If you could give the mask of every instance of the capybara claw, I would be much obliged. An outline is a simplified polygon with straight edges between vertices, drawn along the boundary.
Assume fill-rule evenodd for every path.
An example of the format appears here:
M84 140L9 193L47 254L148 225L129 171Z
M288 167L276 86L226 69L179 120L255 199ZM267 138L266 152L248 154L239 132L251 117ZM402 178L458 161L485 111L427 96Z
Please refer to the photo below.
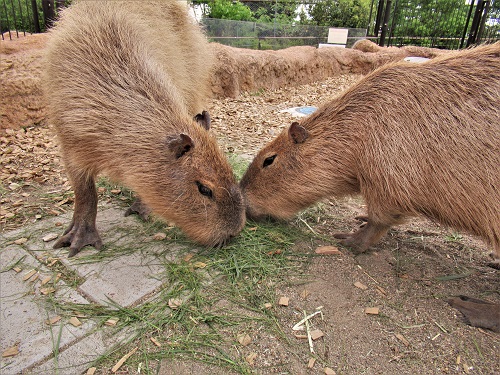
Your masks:
M71 230L58 240L56 242L53 246L54 249L65 247L70 247L68 257L72 257L76 255L82 248L88 245L92 246L98 250L102 249L102 241L96 229L95 228L91 229L87 228L83 229L80 227L75 225Z
M354 219L361 222L368 222L369 220L368 216L364 215L359 215L354 218Z
M346 239L352 236L350 235L352 234L346 233L335 233L334 235L333 233L333 237L337 239Z
M495 269L500 270L500 257L499 259L497 253L492 253L491 252L490 257L492 259L489 263L488 261L488 266Z
M466 322L471 326L489 329L495 332L500 332L500 305L486 301L481 300L464 296L457 296L459 297L452 298L447 301L449 305L460 311L463 315Z

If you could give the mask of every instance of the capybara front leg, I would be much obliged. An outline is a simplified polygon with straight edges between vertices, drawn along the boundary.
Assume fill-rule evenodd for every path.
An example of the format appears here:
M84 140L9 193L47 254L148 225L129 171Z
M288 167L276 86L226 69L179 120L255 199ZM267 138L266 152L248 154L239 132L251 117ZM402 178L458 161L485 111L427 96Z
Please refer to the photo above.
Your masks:
M100 237L96 228L97 200L98 198L93 177L78 177L73 180L73 186L75 193L75 207L72 221L70 225L66 230L64 234L54 245L55 249L63 247L70 247L68 258L74 256L85 246L90 245L99 250L102 248L102 242Z
M489 329L495 332L500 332L500 305L477 299L464 296L460 296L448 300L448 303L453 307L459 310L463 315L467 323L475 327L480 327Z
M340 239L342 244L351 248L354 252L359 254L364 252L371 246L378 242L382 236L386 234L390 227L389 225L378 223L369 220L359 229L353 233L340 233L334 234L334 238Z

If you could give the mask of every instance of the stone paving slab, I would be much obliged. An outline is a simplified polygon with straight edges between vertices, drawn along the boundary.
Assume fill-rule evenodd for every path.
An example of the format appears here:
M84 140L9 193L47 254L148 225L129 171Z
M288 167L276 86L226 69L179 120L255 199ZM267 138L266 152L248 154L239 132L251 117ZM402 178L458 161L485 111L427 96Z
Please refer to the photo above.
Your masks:
M17 274L14 270L0 273L1 327L0 347L2 351L17 344L19 351L18 355L8 358L3 358L0 367L0 373L5 375L16 374L52 355L54 347L69 345L85 335L95 325L92 321L88 321L78 327L63 323L50 326L44 322L58 314L44 303L40 290L41 282L46 275L50 275L51 271L47 269L28 253L18 246L10 246L0 251L0 261L2 268L23 258L23 265L29 266ZM37 281L24 280L27 270L37 269L38 275ZM73 290L71 300L80 303L89 303ZM64 281L59 281L60 288L65 289Z
M90 264L84 264L74 267L80 276L84 273L86 281L77 288L94 301L103 305L108 304L112 301L120 306L127 307L135 304L151 294L162 286L161 276L161 272L165 270L164 266L158 263L156 257L150 255L145 258L142 254L131 254L100 264L96 263Z
M80 327L73 327L65 317L53 326L49 326L45 321L58 313L41 292L42 288L41 281L52 274L54 280L56 271L46 264L55 261L81 281L75 285L69 285L63 280L59 280L51 297L62 303L72 302L80 304L95 303L109 306L112 301L121 306L137 305L151 296L164 285L165 262L176 260L184 247L154 240L147 230L148 223L143 223L135 217L123 217L123 209L104 204L99 207L97 225L105 246L102 254L91 247L87 247L75 257L67 259L68 249L52 250L52 244L56 239L44 241L45 235L53 233L59 236L70 221L71 213L55 218L37 221L22 229L2 234L0 238L0 276L0 349L2 353L8 348L17 344L20 352L15 356L0 359L0 375L27 373L53 374L60 368L59 374L78 374L86 371L88 364L104 353L128 334L124 332L116 335L106 334L110 327L100 327L91 319L83 319ZM28 280L22 280L30 270L35 270L38 276L34 275ZM18 261L21 272L8 268ZM56 360L53 354L54 348L60 350Z
M124 331L117 334L110 328L104 328L95 332L72 345L57 356L57 361L53 358L34 368L26 372L26 375L43 375L59 373L61 375L76 375L85 374L88 369L92 366L92 362L97 358L97 354L104 354L118 342L125 340L131 335L130 332Z

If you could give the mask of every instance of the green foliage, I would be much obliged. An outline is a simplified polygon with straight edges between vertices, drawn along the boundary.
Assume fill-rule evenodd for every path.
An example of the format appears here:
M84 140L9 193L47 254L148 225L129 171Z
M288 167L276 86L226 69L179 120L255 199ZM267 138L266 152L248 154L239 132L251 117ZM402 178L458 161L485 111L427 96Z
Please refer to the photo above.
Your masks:
M20 32L23 31L31 33L37 32L36 22L38 22L39 31L43 32L46 31L45 21L42 4L42 0L36 0L34 5L32 0L0 0L0 18L1 32L3 33L9 30L13 31L16 30ZM57 16L57 10L63 7L71 5L72 0L53 0L52 5L55 9L55 13Z
M460 36L463 30L467 16L469 6L466 7L463 0L427 0L423 1L409 0L403 0L396 9L393 15L396 24L406 24L405 35L415 35L431 37L444 36Z
M1 0L0 3L0 17L1 31L2 33L10 29L11 31L18 30L20 31L35 32L33 16L33 8L30 0L10 1ZM41 0L37 0L37 7L36 7L42 30L44 29L43 12L42 14Z
M306 6L308 12L311 18L310 20L306 18L306 15L303 11L300 15L300 23L310 23L318 25L334 27L355 28L367 28L368 20L370 9L370 0L321 0Z
M457 48L463 35L469 11L471 6L462 0L403 0L398 3L393 12L392 17L391 24L396 25L391 36L397 44L407 44L420 45L432 47ZM494 13L495 5L493 4L490 14ZM488 32L488 26L486 26L485 37ZM467 26L471 27L472 18Z
M235 20L244 21L249 21L253 20L252 12L249 7L245 5L238 1L224 0L214 0L209 3L209 12L206 16L210 18Z
M298 6L300 2L296 0L290 0L286 1L280 0L282 1L256 2L247 2L247 3L251 9L256 9L254 12L254 16L257 22L266 23L271 23L275 22L281 24L289 24L293 23L297 15Z

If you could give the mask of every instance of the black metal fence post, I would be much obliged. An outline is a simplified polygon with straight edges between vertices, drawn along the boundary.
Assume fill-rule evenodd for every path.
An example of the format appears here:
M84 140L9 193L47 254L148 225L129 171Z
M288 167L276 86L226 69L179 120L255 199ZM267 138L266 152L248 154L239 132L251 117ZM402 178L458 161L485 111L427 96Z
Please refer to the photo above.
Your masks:
M491 0L487 0L481 22L480 23L479 31L478 31L476 39L476 43L478 43L480 42L483 35L483 33L486 21L488 17L488 14L490 10Z
M42 6L45 24L46 29L50 28L53 24L55 20L54 0L42 0Z
M478 2L474 16L466 46L468 47L473 44L475 44L478 40L478 33L482 22L481 22L487 1L482 0L478 0ZM486 16L485 14L484 17Z
M377 11L376 20L374 28L374 33L373 33L375 37L378 37L380 30L380 26L382 22L383 13L384 5L384 0L379 0Z
M38 9L36 0L31 0L32 11L33 15L34 31L35 33L39 33L41 32L39 19L38 14Z
M385 42L390 14L391 10L392 0L387 0L384 14L384 18L382 28L379 44L379 46L384 46Z

